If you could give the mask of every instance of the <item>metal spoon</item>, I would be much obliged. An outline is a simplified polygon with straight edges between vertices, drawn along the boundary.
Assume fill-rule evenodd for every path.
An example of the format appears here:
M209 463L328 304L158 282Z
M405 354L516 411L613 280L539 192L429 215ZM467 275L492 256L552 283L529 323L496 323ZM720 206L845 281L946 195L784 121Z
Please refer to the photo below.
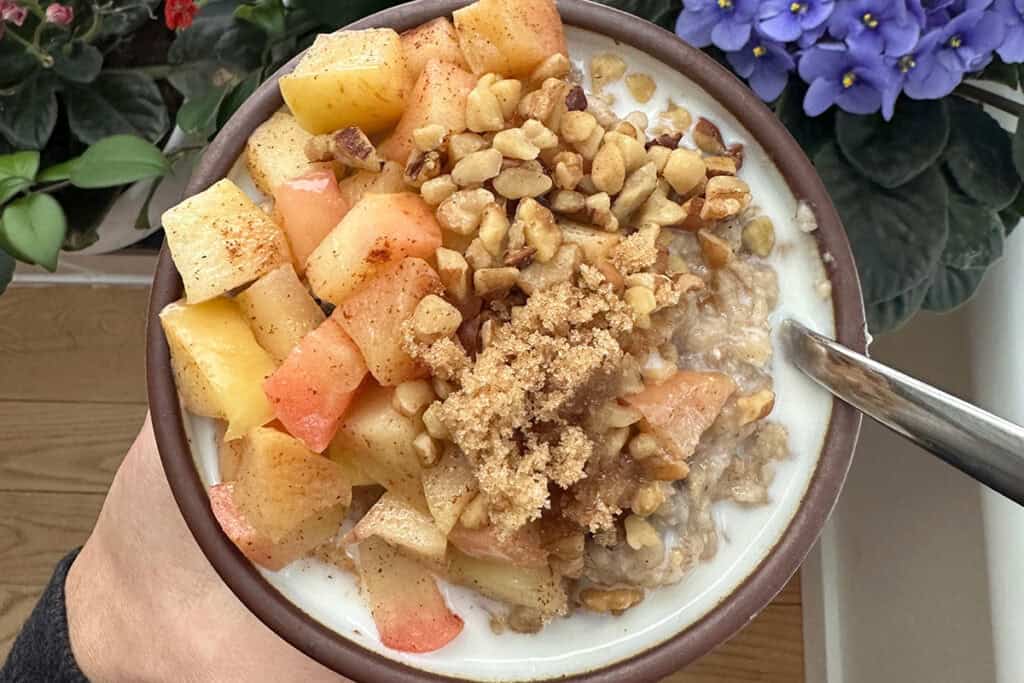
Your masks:
M982 483L1024 506L1024 428L989 413L975 406L857 353L791 320L784 320L779 329L785 356L805 373L842 400Z

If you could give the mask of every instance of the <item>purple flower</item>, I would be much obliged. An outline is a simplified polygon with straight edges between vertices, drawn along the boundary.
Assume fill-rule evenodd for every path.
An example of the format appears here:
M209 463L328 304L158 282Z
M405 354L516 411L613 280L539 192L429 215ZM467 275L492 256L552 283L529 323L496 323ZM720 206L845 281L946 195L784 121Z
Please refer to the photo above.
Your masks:
M781 94L788 80L788 74L795 68L795 62L783 44L755 35L742 50L727 53L727 59L735 71L749 82L752 89L765 101L772 101Z
M1006 27L1003 19L997 12L976 9L966 11L953 19L943 27L935 30L939 33L935 55L939 68L943 68L952 73L963 73L978 70L986 66L991 59L992 54L1004 41Z
M818 45L804 52L799 61L799 74L810 86L804 99L804 110L810 116L817 116L834 104L851 113L858 114L874 113L883 106L883 94L890 88L890 78L881 54L865 49L860 43L848 46L836 45ZM892 115L892 110L882 111L888 120Z
M775 41L788 42L795 41L807 32L824 27L834 8L835 0L764 0L758 12L759 30L763 35Z
M11 23L17 26L22 26L27 16L27 8L19 5L12 0L0 0L0 20Z
M996 51L1004 62L1011 63L1024 62L1024 0L996 0L992 12L1003 18L1005 25L1005 39L1002 45Z
M914 99L938 99L946 96L958 85L962 78L961 72L947 70L939 66L936 55L938 43L941 37L941 31L932 31L925 35L913 51L898 58L886 59L891 75L891 86L883 101L883 109L893 107L901 91Z
M868 50L894 56L903 55L913 48L920 36L921 27L913 12L908 11L905 0L847 0L837 4L829 23L829 31L834 37L844 40L850 45L857 44Z
M686 41L697 47L704 47L712 43L723 50L732 51L741 49L750 39L753 24L756 18L758 0L686 0L686 6L676 22L676 33Z

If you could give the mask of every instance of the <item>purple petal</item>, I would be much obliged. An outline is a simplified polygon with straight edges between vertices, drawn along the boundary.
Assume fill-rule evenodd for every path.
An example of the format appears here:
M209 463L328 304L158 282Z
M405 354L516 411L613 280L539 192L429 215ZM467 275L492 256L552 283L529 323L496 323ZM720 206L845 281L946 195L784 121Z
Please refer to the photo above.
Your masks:
M977 23L965 32L964 39L979 53L989 53L993 51L1003 43L1006 33L1006 25L1002 17L997 12L989 11L984 13Z
M757 59L752 53L752 49L750 45L747 45L742 50L726 53L727 60L733 68L736 73L743 78L749 78L754 71Z
M775 100L782 92L786 85L788 78L788 73L784 71L770 68L756 69L749 79L749 84L762 100L769 101Z
M836 101L839 107L853 114L870 114L878 111L881 106L882 97L880 92L870 85L865 83L858 83L849 88L845 88Z
M1024 22L1017 27L1010 29L1003 44L997 51L1000 57L1004 62L1011 63L1024 62Z
M839 46L829 46L819 45L804 52L799 61L798 70L802 79L809 83L819 78L827 78L838 80L842 71L846 69L850 62L850 56L847 50Z
M881 24L879 28L885 42L885 54L893 56L901 56L912 50L917 43L920 36L920 27L910 18L907 22L897 23L893 21L887 21Z
M711 35L711 41L719 48L726 51L732 51L741 49L749 40L751 33L751 24L732 21L719 21L712 30Z
M909 73L904 85L904 92L913 99L938 99L950 94L959 83L962 77L962 72L948 70L937 60L929 60L925 62L919 62L918 67Z
M820 115L836 102L843 89L842 85L837 81L820 78L811 83L804 100L804 109L806 114L812 117Z
M798 45L803 48L807 48L817 43L824 34L827 29L827 22L825 22L815 28L807 30L800 38L798 42Z
M718 21L718 16L713 12L684 10L679 16L676 23L675 32L685 41L696 47L705 47L711 44L711 38L712 30Z
M791 12L787 11L763 20L759 23L758 28L762 34L774 40L785 42L795 41L802 34L802 29L800 24Z
M820 0L818 1L809 3L807 12L802 18L801 23L805 30L814 29L824 25L832 14L835 7L834 0Z

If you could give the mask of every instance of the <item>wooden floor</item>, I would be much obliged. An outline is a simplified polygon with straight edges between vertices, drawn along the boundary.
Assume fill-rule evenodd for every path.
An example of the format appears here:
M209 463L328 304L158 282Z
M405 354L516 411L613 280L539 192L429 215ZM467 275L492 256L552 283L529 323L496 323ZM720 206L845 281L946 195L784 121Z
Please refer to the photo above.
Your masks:
M6 656L11 643L45 585L56 562L71 549L84 542L102 504L103 497L122 456L142 422L145 412L144 333L147 292L139 289L66 287L58 288L13 288L0 297L0 661ZM759 617L729 643L670 678L664 683L802 683L803 657L799 580L794 580Z

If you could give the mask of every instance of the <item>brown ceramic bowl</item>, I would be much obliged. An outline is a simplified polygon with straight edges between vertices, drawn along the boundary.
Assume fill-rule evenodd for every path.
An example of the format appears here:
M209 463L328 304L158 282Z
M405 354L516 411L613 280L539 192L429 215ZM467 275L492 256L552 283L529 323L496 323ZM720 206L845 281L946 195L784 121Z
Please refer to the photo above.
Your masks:
M217 572L247 607L284 639L317 661L358 681L390 681L401 682L455 680L415 669L370 651L319 623L277 591L223 534L212 513L204 487L194 463L171 370L167 344L157 316L163 306L182 297L182 284L166 246L161 254L152 289L147 347L149 397L155 431L166 475L187 524ZM794 197L808 202L820 225L815 234L820 252L832 254L827 266L832 285L835 329L839 342L862 353L866 347L863 306L856 270L842 225L814 168L785 128L748 88L703 53L681 42L676 36L636 17L584 0L558 0L564 23L631 45L691 80L735 117L763 148ZM851 461L860 423L859 413L836 400L833 405L820 457L793 515L775 545L745 579L693 624L650 648L607 665L561 680L612 681L654 681L686 665L732 636L771 601L797 569L818 536L838 496ZM186 197L199 192L228 174L251 132L283 104L276 80L295 66L294 59L254 93L209 146L186 188ZM462 0L422 0L383 11L353 24L350 28L389 27L403 31L469 3Z

